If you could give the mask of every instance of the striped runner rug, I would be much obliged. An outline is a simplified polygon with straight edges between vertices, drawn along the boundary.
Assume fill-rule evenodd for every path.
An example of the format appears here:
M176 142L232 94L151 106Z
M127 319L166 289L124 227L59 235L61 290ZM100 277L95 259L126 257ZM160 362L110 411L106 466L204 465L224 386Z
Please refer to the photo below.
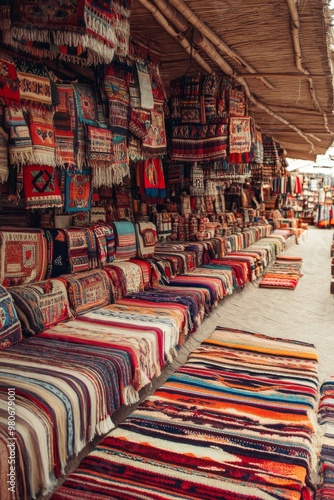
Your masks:
M301 262L297 261L276 261L264 275L262 280L259 285L260 288L287 289L293 290L298 286L299 280L302 276L301 269Z
M312 450L318 385L317 354L314 345L231 329L217 327L216 331L193 352L184 366L179 369L151 396L146 400L116 429L109 434L81 463L77 470L71 474L54 494L52 499L109 499L130 500L139 499L170 500L174 499L231 500L275 499L280 500L311 499L313 494L310 474L315 461Z
M321 471L321 482L318 487L316 498L318 500L334 500L334 377L332 377L322 384L320 392L320 400L318 413L319 421L323 430L323 438L320 457Z

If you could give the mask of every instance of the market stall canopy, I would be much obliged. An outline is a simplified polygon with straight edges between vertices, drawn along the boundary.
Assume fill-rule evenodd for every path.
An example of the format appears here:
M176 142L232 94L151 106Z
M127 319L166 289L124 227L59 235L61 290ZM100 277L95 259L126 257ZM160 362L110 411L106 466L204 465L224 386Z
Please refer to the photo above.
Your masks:
M332 144L334 137L332 48L333 36L331 25L331 12L327 0L314 0L310 3L303 0L230 0L222 2L218 0L205 1L201 0L134 0L132 4L131 21L131 30L159 42L161 49L162 73L167 93L170 81L185 74L199 71L203 73L225 73L244 89L250 101L249 112L262 132L270 135L285 148L289 157L314 160L318 154L324 154Z

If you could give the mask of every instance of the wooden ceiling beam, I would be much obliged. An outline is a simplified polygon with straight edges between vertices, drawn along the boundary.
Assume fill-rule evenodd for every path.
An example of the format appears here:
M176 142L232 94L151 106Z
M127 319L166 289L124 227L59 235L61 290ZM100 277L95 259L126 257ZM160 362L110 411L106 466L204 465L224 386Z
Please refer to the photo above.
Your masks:
M200 66L209 74L213 73L212 67L203 59L201 55L197 53L189 42L185 37L180 37L180 35L171 25L158 8L147 0L138 0L153 16L160 25L164 28L166 32L176 40L183 48L197 63Z
M222 52L230 57L242 67L252 73L256 74L257 72L251 65L232 49L205 24L186 4L183 0L169 0L169 4L173 5L178 12L188 21L196 28L218 49ZM263 77L259 77L266 87L274 89L273 85Z

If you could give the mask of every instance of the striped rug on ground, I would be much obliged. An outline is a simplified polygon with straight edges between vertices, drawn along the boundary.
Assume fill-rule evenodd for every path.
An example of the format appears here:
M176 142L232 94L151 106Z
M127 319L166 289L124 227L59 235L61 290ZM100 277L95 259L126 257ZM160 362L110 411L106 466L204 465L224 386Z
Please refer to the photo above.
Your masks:
M116 429L112 432L83 460L78 468L53 495L52 500L92 499L217 500L234 500L275 499L280 500L311 499L312 487L309 479L314 460L312 451L318 383L316 350L313 345L295 341L271 338L267 336L238 330L217 327L216 331L191 354L186 364L171 376L162 387L146 400Z
M301 261L276 261L264 275L262 280L259 285L259 287L264 288L285 289L289 289L293 290L297 287L299 280L302 276L301 269Z
M322 480L317 492L317 500L334 500L334 377L332 377L322 384L320 392L320 399L318 415L319 417L319 422L323 428L324 432L320 458L321 468L321 476Z

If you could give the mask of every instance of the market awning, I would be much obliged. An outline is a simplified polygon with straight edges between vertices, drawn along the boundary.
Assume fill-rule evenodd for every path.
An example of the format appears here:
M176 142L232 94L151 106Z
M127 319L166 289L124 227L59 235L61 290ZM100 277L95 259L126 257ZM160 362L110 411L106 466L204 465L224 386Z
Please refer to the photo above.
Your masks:
M315 160L318 154L324 154L332 144L334 137L332 49L333 43L330 12L327 0L315 0L311 2L291 0L230 0L222 2L217 0L206 2L202 0L134 0L132 4L131 31L150 38L160 43L163 79L168 93L169 81L187 73L199 71L203 73L222 72L228 75L244 88L250 103L249 112L262 132L270 135L287 150L289 157Z

